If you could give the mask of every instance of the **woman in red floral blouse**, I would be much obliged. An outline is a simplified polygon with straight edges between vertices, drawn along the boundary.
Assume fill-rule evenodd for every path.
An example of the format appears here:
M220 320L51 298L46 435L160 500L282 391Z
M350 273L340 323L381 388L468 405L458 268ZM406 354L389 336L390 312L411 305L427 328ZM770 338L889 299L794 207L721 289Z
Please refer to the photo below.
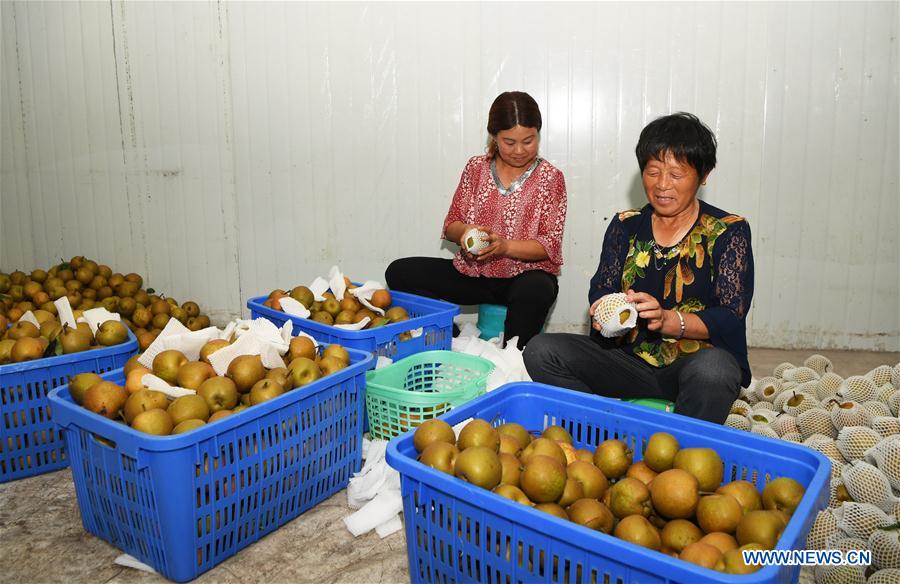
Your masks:
M486 154L472 157L464 169L443 225L442 238L462 246L453 259L413 257L394 260L385 272L389 288L467 305L486 303L507 305L504 339L517 338L520 349L539 332L558 293L557 279L562 263L562 243L567 201L563 173L538 155L542 121L538 104L524 92L506 92L496 98L490 109L487 129L490 137ZM488 246L475 255L466 252L462 237L473 227L487 232Z

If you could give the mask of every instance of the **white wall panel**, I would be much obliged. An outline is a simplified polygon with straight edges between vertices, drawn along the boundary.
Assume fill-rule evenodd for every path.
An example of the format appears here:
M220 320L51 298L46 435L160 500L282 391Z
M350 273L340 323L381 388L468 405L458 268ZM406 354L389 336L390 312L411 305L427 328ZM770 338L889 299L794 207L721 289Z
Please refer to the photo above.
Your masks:
M440 226L464 163L484 147L487 109L497 93L518 88L534 95L543 111L542 154L566 173L569 201L560 296L550 320L556 330L582 326L588 280L595 269L603 234L613 213L644 202L633 151L640 129L651 119L676 110L694 111L719 137L719 164L701 195L716 206L747 216L753 229L757 272L749 340L758 346L900 349L900 215L898 189L898 5L894 3L310 3L118 2L98 3L3 2L2 7L2 198L0 202L0 264L4 269L40 265L81 252L147 275L150 283L181 298L190 295L221 317L238 313L249 296L307 281L337 263L352 277L381 279L388 262L403 255L450 255L450 246L439 241Z

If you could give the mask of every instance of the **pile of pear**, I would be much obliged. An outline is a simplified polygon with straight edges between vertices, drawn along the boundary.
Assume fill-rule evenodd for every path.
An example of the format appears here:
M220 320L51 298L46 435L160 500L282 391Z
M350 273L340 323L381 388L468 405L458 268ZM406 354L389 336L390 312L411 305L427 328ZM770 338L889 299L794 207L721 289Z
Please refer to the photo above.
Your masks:
M210 362L210 355L231 343L223 339L209 341L202 347L197 361L191 361L179 350L165 350L154 356L151 370L140 364L136 354L124 366L125 386L104 380L95 373L78 374L70 379L69 390L74 402L96 414L128 425L135 430L157 436L180 434L194 430L270 400L346 368L351 361L347 350L337 343L320 348L308 337L299 336L291 339L288 350L284 356L285 367L265 368L259 355L243 355L232 360L224 376L217 375ZM151 373L164 380L170 385L196 391L195 393L172 399L166 393L151 389L144 384L143 377Z
M95 334L87 323L80 323L74 328L62 324L53 314L40 309L33 312L40 326L27 321L18 321L4 331L0 339L0 365L37 360L46 357L71 354L89 350L122 344L128 340L128 329L121 322L110 320L101 323Z
M761 492L749 481L739 480L723 484L724 463L712 448L682 448L673 434L657 432L648 439L641 460L634 462L632 449L622 440L608 439L594 449L576 448L568 431L560 426L548 426L538 438L517 423L505 423L495 428L483 419L473 419L457 434L444 420L432 419L417 428L413 441L421 463L506 498L579 525L709 569L732 574L747 574L760 568L743 563L742 550L773 550L806 489L793 478L781 477L770 481Z
M45 270L36 269L29 273L17 270L7 274L0 271L0 330L5 329L8 323L16 323L26 311L45 311L57 316L57 310L53 301L66 296L77 320L84 310L101 306L121 316L123 323L133 331L143 351L149 346L171 318L175 318L193 332L211 326L209 317L201 313L199 306L195 301L186 301L180 304L174 298L167 298L150 288L144 289L143 277L136 273L114 273L110 267L80 255Z
M280 301L281 298L290 297L304 305L311 312L309 319L327 325L355 324L367 317L371 320L363 329L372 329L398 322L409 320L410 316L404 307L392 305L392 297L388 289L376 289L368 303L383 310L385 314L381 315L362 304L349 290L357 287L345 276L346 289L342 299L338 300L331 290L322 293L323 301L316 300L312 291L307 286L297 286L287 291L280 289L273 290L263 304L275 310L283 311ZM406 340L412 337L409 332L401 333L400 340Z

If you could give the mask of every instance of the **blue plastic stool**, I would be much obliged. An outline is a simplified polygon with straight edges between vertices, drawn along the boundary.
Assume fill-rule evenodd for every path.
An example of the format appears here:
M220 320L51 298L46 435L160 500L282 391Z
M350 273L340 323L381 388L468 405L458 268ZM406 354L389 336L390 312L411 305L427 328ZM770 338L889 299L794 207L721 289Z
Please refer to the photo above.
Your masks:
M497 337L504 331L505 320L507 313L507 307L503 305L485 304L479 305L477 326L481 332L480 337L486 340Z
M505 321L507 314L507 307L503 305L485 304L480 304L479 308L477 326L481 332L480 338L486 340L497 337L505 330ZM542 327L540 332L544 332L544 327Z
M674 402L659 399L647 398L638 398L634 399L626 399L625 401L630 403L668 412L674 412L675 406Z

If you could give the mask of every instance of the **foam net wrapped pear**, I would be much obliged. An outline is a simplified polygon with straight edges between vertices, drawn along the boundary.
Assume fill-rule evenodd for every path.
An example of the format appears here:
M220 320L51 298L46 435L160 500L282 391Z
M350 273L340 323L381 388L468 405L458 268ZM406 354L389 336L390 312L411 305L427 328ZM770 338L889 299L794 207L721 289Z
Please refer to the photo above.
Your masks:
M488 235L484 230L473 228L465 232L463 239L464 247L468 252L476 255L489 246Z
M593 318L601 327L601 334L609 338L622 336L636 325L638 314L636 306L632 303L626 301L625 293L614 293L603 296L598 303L594 311Z

